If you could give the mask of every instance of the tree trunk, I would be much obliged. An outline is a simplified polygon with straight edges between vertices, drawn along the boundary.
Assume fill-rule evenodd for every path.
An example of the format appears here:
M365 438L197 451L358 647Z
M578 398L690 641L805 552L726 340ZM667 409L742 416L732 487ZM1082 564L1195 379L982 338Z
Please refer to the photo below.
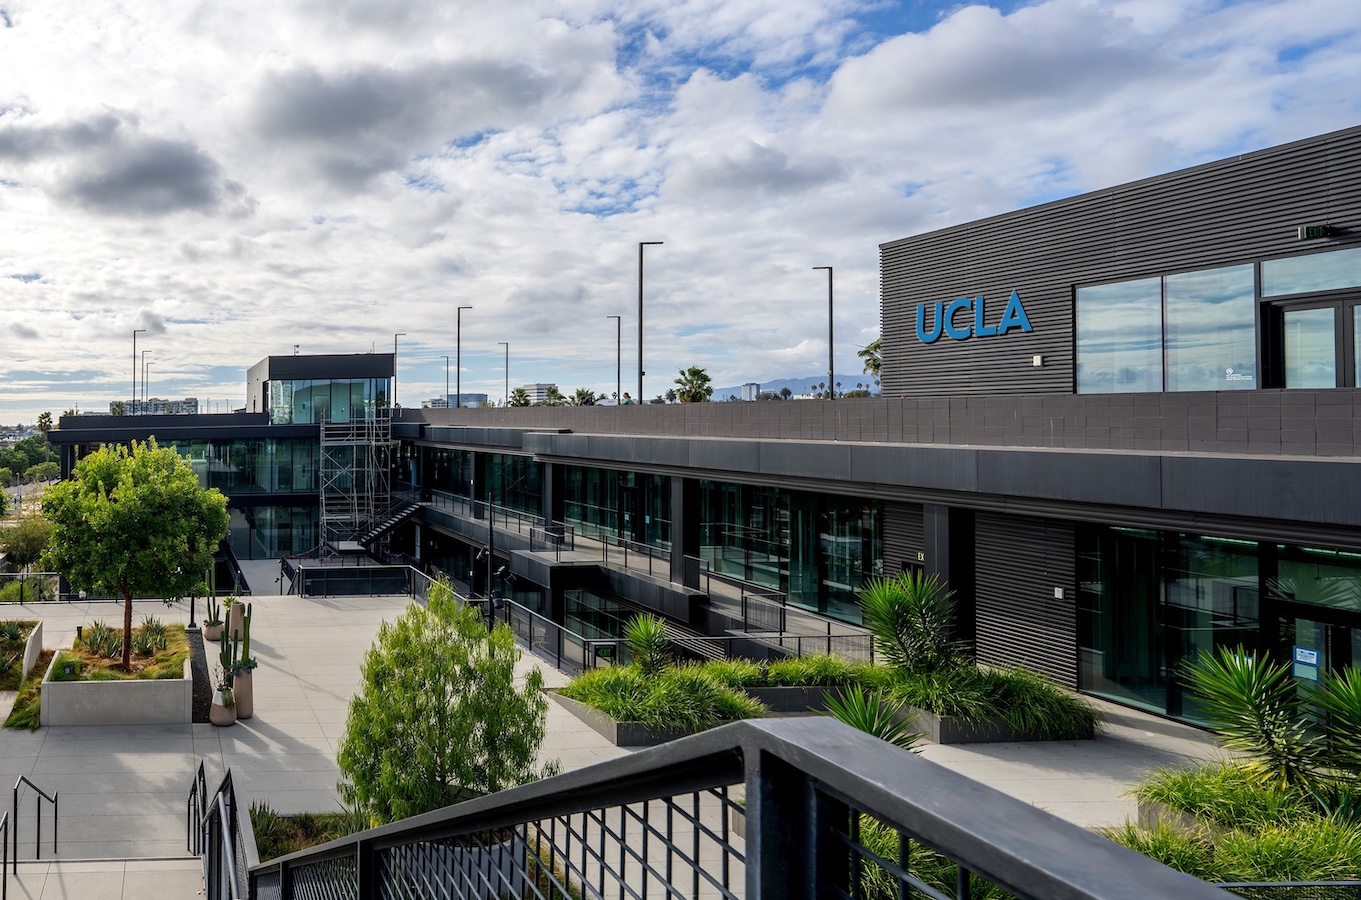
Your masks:
M124 621L123 630L122 663L123 669L127 672L131 673L131 640L132 618L132 593L125 585L122 591L124 599Z

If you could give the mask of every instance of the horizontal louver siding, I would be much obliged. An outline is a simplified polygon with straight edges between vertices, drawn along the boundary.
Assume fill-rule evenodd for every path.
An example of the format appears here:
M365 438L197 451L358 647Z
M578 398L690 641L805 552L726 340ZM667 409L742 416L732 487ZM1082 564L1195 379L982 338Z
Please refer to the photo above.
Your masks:
M979 662L992 665L1021 665L1049 674L1063 685L1075 688L1077 663L1075 549L1074 527L1071 522L980 513L976 520L976 648ZM1063 588L1064 599L1054 599L1055 587Z
M1347 130L881 245L883 390L886 397L1073 392L1075 377L1073 313L1075 286L1234 264L1345 245L1361 234L1361 127ZM1018 291L1035 331L956 341L944 336L928 346L916 337L916 306L943 303L962 297L986 297L986 325L994 326L1012 289ZM1329 224L1343 233L1337 238L1306 242L1297 240L1296 227L1305 224ZM1033 366L1034 355L1043 356L1043 366Z
M923 549L923 509L921 504L885 502L883 506L884 536L884 573L890 575L901 572L904 563L918 563L918 555Z

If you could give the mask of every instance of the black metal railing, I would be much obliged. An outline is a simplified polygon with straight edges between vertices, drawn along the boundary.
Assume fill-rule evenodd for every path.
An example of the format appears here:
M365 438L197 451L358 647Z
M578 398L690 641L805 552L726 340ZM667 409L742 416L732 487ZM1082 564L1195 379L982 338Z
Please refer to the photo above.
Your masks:
M195 842L197 853L202 859L206 896L215 900L243 900L257 895L250 886L249 873L252 866L258 865L256 845L249 816L240 810L229 769L197 817L191 812L188 825L199 832ZM202 764L190 790L192 796L201 782L203 768Z
M896 897L966 898L983 882L1022 898L1221 900L1222 891L1034 807L824 717L737 723L597 765L371 830L250 867L251 897L285 900L314 897L531 898L718 897L745 900Z
M571 526L564 523L555 522L548 525L531 527L529 532L530 546L530 552L553 552L555 556L555 561L560 561L562 551L570 552L575 550L575 529Z
M1345 882L1294 882L1221 884L1217 886L1234 895L1252 900L1361 900L1361 881L1349 881Z
M7 900L9 870L10 866L10 811L0 813L0 850L3 858L0 862L0 900Z
M44 799L52 805L52 850L54 857L57 851L59 804L59 791L49 795L25 776L20 776L15 783L12 795L12 805L11 836L13 852L12 857L15 875L17 872L19 832L19 801L21 786L26 785L35 792L35 859L41 859L42 804Z
M186 802L186 839L188 852L195 856L203 856L203 831L201 825L204 813L207 807L208 800L205 764L201 761L188 791Z

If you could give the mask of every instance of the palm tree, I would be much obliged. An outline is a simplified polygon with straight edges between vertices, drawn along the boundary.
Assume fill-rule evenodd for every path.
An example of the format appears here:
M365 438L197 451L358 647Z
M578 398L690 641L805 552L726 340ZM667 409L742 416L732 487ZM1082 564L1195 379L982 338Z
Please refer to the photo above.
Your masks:
M877 385L880 379L882 360L882 338L877 338L856 353L864 362L864 372L872 375Z
M545 398L541 405L554 406L568 405L569 401L559 390L556 385L549 385L545 392Z
M711 379L705 370L696 366L692 366L687 369L680 371L680 376L675 381L677 398L681 403L706 402L710 399L713 389L710 383Z
M599 399L593 391L587 388L578 388L570 399L570 404L578 406L588 406L595 405L598 399Z
M48 442L48 434L53 426L53 419L50 411L44 411L39 416L37 422L37 426L44 438L44 443L45 461L50 460L50 445Z
M787 386L780 390L779 395L782 399L787 400L791 399L793 395L793 391Z
M523 387L517 387L511 393L509 397L508 406L513 407L526 407L530 406L530 401L528 393Z

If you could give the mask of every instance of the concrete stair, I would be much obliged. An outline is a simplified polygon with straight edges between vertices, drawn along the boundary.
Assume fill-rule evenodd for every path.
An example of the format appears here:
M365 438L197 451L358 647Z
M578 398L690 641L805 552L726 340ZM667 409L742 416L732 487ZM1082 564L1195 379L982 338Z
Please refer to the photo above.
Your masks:
M162 900L190 900L203 895L202 862L196 857L157 859L124 859L19 861L17 875L8 874L8 897L12 900L139 900L144 897Z

